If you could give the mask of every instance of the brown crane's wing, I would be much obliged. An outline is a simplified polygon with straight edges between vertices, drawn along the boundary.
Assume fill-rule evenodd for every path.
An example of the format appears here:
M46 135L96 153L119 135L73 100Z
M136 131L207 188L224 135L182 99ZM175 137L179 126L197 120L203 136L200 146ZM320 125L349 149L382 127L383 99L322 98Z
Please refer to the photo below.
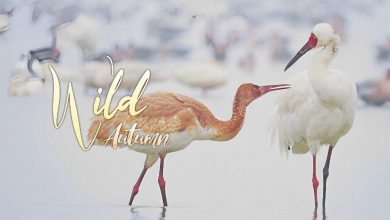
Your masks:
M214 118L211 112L201 103L189 97L171 93L152 93L142 97L137 104L137 109L147 106L145 110L135 117L131 116L127 111L123 112L118 112L112 119L107 120L101 115L93 117L91 125L88 132L88 140L92 139L100 123L101 123L101 128L97 135L95 143L100 144L104 144L106 139L110 137L113 132L118 126L121 123L123 123L120 133L123 135L127 135L125 130L130 128L133 123L137 122L137 129L139 129L143 132L149 134L170 134L182 131L188 129L195 129L198 123L203 127L206 127L207 122Z

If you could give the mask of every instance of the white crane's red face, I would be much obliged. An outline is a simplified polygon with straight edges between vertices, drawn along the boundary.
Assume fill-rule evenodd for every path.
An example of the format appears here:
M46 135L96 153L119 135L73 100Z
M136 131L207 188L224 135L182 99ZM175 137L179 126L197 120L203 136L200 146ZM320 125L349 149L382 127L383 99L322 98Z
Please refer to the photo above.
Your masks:
M332 26L326 23L319 23L314 27L312 32L307 42L292 59L287 65L284 70L285 71L291 66L301 57L310 50L314 48L320 47L324 47L330 43L337 45L339 40L339 37Z

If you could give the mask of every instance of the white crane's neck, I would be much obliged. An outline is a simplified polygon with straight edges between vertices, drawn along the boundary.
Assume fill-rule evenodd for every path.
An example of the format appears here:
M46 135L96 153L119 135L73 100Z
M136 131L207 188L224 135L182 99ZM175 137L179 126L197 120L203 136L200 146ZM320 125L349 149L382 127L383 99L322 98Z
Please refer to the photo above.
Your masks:
M318 99L324 106L331 107L340 107L343 102L340 98L344 95L342 94L343 90L339 90L337 82L335 82L330 73L329 69L329 65L335 56L337 49L337 44L332 43L329 44L319 51L317 53L313 58L313 60L309 70L309 78L313 89L316 94Z
M337 44L332 42L327 45L322 49L317 52L313 58L310 68L310 72L317 73L326 72L330 64L334 58L336 54L337 50Z

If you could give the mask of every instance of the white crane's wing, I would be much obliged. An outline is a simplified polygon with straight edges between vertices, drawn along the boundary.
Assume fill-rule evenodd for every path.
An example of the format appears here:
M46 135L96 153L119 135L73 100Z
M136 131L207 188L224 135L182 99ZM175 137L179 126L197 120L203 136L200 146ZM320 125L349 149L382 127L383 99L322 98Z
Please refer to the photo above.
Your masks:
M279 144L282 152L286 152L291 148L294 153L307 153L309 149L306 142L305 135L308 122L309 116L313 110L312 106L316 101L314 98L314 92L308 78L308 72L304 71L294 75L286 82L292 85L290 89L283 91L279 98L276 101L276 108L275 119L273 123L273 134L278 136Z

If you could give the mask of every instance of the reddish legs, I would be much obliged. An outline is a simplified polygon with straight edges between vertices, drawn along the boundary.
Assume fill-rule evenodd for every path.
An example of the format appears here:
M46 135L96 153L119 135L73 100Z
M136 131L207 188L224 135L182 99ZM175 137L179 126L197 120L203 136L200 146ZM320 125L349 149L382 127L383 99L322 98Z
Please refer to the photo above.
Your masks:
M165 155L160 155L160 169L159 174L158 181L160 188L163 202L164 206L165 206L169 205L167 203L165 187L166 183L165 182L163 174L164 165L164 161Z
M329 168L331 157L332 152L333 148L332 146L329 146L327 157L325 165L323 169L323 201L322 199L323 210L325 210L326 192L326 187L327 179L329 175Z
M317 180L316 173L316 155L313 155L313 174L312 181L314 194L315 206L315 212L314 214L316 218L317 214L317 209L318 205L317 194L317 189L319 185L318 178Z
M132 205L135 195L137 195L140 186L144 176L148 168L145 167L142 171L136 183L133 188L133 189L129 203L130 207Z

